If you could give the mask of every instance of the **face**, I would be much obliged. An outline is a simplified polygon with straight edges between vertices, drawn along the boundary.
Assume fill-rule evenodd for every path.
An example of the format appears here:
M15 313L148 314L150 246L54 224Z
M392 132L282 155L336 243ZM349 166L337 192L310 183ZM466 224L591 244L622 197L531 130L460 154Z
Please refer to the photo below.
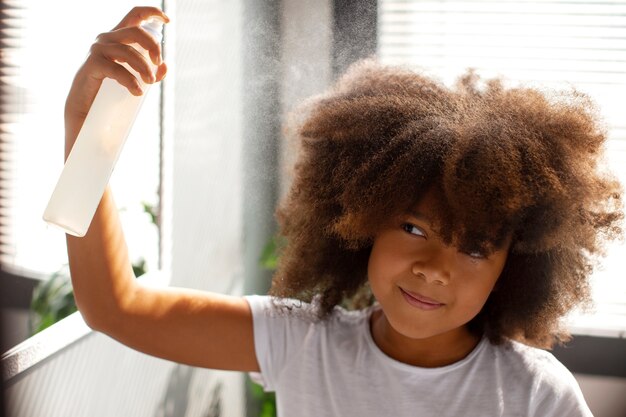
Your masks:
M415 213L406 216L381 232L375 238L368 265L368 276L371 289L380 304L388 322L394 331L410 339L424 339L436 336L460 334L467 335L466 324L479 313L495 285L507 259L508 245L486 257L479 253L463 253L453 246L446 246L434 231L431 225L430 199L426 196L416 208Z

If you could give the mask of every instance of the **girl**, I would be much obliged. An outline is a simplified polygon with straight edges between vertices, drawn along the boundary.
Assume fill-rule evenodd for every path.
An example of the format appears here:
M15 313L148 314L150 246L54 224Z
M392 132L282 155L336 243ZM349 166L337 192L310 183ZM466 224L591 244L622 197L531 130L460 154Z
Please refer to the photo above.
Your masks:
M278 413L283 416L591 416L573 376L545 349L568 338L559 320L574 307L589 302L588 276L605 240L616 237L621 213L619 183L598 170L605 139L588 98L577 93L550 97L530 88L505 89L499 80L491 80L483 90L477 88L479 78L469 71L452 90L411 71L364 61L354 65L330 92L303 105L296 131L302 147L291 191L277 212L285 242L271 292L276 297L258 296L237 297L175 288L144 288L134 279L111 191L106 191L86 237L66 237L76 301L88 325L133 348L163 358L199 367L252 372L267 390L276 390ZM115 79L135 94L141 94L136 78L116 62L128 62L148 83L161 80L167 71L158 45L137 25L153 15L168 19L158 8L134 8L113 31L100 35L71 87L65 110L67 156L103 77ZM160 66L154 78L145 59L127 45L137 42L150 51L151 60Z

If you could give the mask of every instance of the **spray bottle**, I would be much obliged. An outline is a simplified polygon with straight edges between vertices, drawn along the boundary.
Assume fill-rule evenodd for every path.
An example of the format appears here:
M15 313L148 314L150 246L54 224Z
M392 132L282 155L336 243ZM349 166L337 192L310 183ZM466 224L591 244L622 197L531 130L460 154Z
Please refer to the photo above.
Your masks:
M149 85L144 83L138 73L124 62L123 65L136 76L143 91L143 95L135 96L115 80L108 78L103 79L101 86L92 104L74 145L67 159L60 177L43 215L43 219L50 224L61 227L68 234L81 237L85 235L105 190L127 137L146 96ZM161 32L163 21L153 18L140 25L160 43L162 37ZM137 44L131 45L145 56L150 64L152 64L147 51Z

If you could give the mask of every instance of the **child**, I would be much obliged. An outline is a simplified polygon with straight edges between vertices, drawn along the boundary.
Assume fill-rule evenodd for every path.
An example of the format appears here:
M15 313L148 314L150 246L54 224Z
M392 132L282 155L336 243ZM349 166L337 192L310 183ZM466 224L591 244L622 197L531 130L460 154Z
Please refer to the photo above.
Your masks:
M129 346L152 355L195 366L250 372L269 390L277 391L278 414L285 416L591 416L573 375L544 349L568 338L559 320L574 307L589 302L589 274L605 240L617 236L622 215L619 183L598 170L605 141L588 98L576 93L551 97L529 88L506 89L498 80L489 81L484 91L477 87L479 78L470 71L452 90L411 71L364 61L353 66L329 93L305 103L297 132L302 148L292 188L277 214L286 243L271 292L276 298L265 296L237 297L176 288L144 288L134 280L111 192L107 189L85 238L66 237L76 301L88 324ZM139 95L133 76L114 61L128 62L147 82L160 81L166 73L158 45L136 26L151 15L168 18L156 8L134 8L113 31L99 36L69 93L65 112L67 152L71 147L103 77L112 77ZM159 69L154 80L143 58L126 45L136 42L147 48ZM349 311L338 305L350 302L360 308Z

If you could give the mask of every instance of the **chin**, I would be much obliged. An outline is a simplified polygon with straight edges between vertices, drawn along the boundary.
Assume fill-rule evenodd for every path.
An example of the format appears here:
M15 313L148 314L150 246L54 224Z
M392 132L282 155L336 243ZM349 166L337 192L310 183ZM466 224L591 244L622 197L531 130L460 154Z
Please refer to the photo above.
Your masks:
M434 329L429 326L430 323L425 323L421 326L414 318L412 321L404 319L402 320L392 320L387 316L388 322L395 332L407 338L415 340L423 340L445 333L445 330L438 329Z

